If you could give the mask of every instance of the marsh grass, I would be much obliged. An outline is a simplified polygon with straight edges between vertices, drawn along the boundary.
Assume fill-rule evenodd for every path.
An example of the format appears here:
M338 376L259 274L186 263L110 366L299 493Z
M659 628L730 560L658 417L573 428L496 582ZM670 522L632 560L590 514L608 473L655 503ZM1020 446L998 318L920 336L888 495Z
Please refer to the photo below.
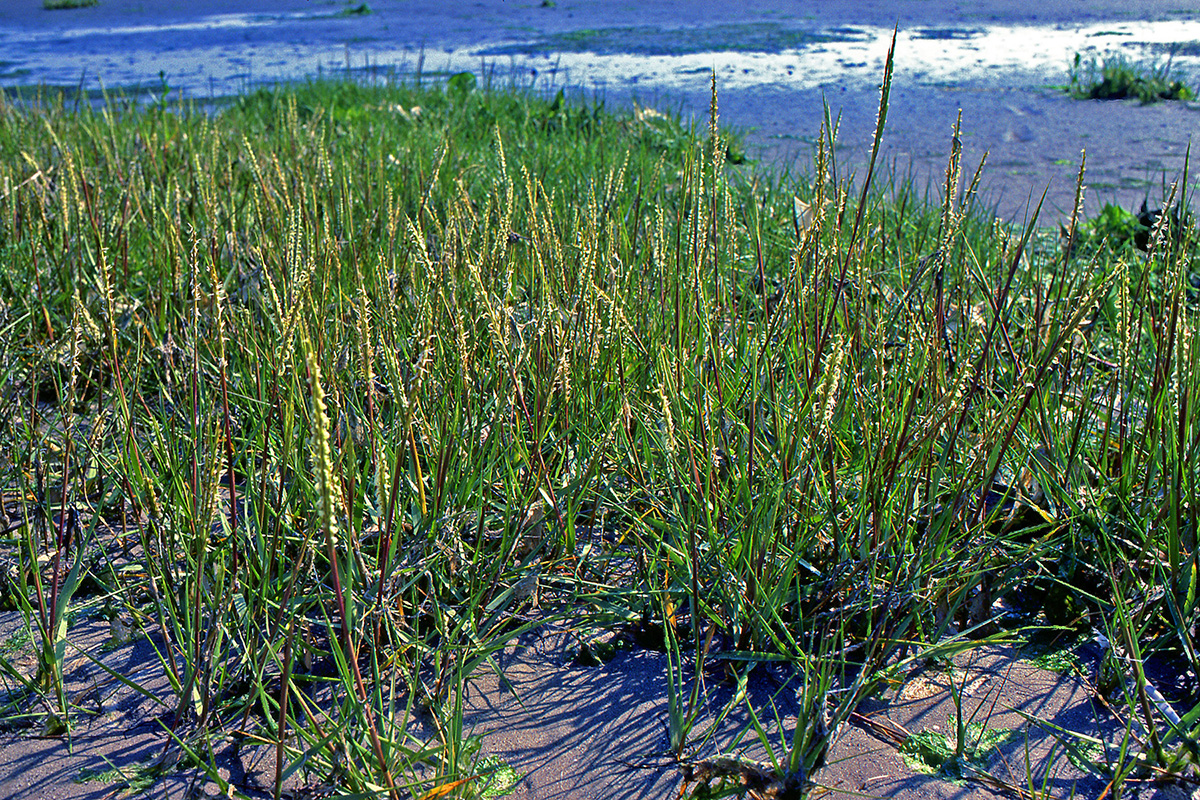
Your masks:
M980 176L962 176L955 136L939 207L908 182L880 186L870 170L846 181L828 116L811 178L771 177L728 164L715 101L707 132L645 107L623 112L457 80L429 87L320 83L243 95L214 112L178 104L0 107L0 273L3 481L20 605L42 657L37 681L0 656L6 677L25 692L23 715L83 713L63 702L60 645L75 565L150 636L172 689L163 757L210 769L215 741L234 727L275 748L278 797L293 774L372 796L479 795L490 761L463 725L463 691L507 641L556 614L589 625L619 624L670 653L671 750L686 762L709 737L692 730L706 662L723 658L742 676L763 661L794 664L801 725L779 738L750 715L781 787L806 792L835 731L888 667L962 649L997 630L994 600L1018 597L1034 624L1069 596L1090 623L1128 632L1121 645L1196 668L1195 327L1184 289L1194 250L1156 230L1146 255L1100 247L1081 261L1067 240L992 220L973 203ZM1195 714L1144 759L1177 770L1170 742L1195 734ZM87 545L64 535L71 519L91 534ZM1134 610L1114 610L1113 597L1142 598ZM1153 715L1132 691L1129 709Z
M99 0L43 0L43 7L47 10L65 10L81 8L93 6L98 4Z
M1173 73L1171 59L1161 62L1138 62L1121 55L1108 56L1101 60L1093 57L1086 60L1077 52L1069 69L1069 84L1063 89L1077 99L1097 99L1106 100L1135 98L1146 104L1167 100L1192 100L1195 95L1194 89Z

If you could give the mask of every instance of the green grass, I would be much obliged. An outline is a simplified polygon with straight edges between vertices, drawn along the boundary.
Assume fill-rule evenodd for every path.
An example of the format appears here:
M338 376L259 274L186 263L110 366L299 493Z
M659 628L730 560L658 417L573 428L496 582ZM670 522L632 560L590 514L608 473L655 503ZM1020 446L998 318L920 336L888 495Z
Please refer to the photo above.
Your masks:
M87 7L97 5L99 0L43 0L43 7L48 10L63 10Z
M1192 100L1196 90L1172 73L1170 59L1163 64L1136 62L1121 55L1109 56L1100 61L1094 57L1085 60L1076 52L1069 71L1069 83L1064 89L1075 98L1108 100L1134 98L1146 105L1164 100Z
M797 667L802 725L780 745L757 725L748 735L775 749L782 784L802 786L823 757L830 735L893 659L928 645L947 655L971 640L940 641L955 626L987 630L993 599L1018 591L1031 612L1068 590L1093 621L1194 670L1197 355L1200 351L1185 285L1195 251L1190 239L1167 237L1144 252L1110 246L1065 247L1056 234L1001 225L970 204L927 204L924 188L901 182L844 184L825 136L810 177L761 174L727 163L728 138L645 108L624 111L484 87L456 75L443 87L308 84L236 97L221 109L56 102L0 106L0 433L5 497L21 498L24 613L41 651L31 690L62 698L61 654L71 590L87 585L73 563L143 618L162 652L182 737L201 765L231 719L277 747L276 758L348 791L403 796L450 785L459 797L491 791L471 775L493 763L462 730L462 687L503 643L530 627L520 616L535 585L543 610L585 626L622 625L668 651L671 748L690 751L705 660L723 652L737 665L784 659ZM90 551L82 560L53 522L74 508ZM1152 757L1169 766L1178 741L1167 733ZM1110 601L1165 590L1128 611ZM309 690L337 685L315 708ZM333 678L311 678L310 659Z

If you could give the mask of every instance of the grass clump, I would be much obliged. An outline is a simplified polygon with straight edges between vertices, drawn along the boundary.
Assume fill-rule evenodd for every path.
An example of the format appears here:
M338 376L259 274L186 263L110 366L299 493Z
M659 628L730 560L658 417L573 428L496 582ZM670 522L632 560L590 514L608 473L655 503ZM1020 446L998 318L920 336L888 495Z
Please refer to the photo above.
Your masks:
M1194 660L1182 622L1197 618L1193 511L1197 332L1184 302L1184 246L1084 263L1034 228L1009 228L975 210L954 137L941 206L924 203L913 186L840 181L828 126L810 180L750 174L727 163L728 137L714 122L703 132L645 107L614 115L600 105L499 91L455 75L444 87L320 83L248 94L210 114L184 105L0 107L0 325L0 435L9 443L0 478L18 528L16 593L41 655L36 676L3 670L28 691L27 708L64 713L60 646L70 634L67 610L96 584L148 630L168 674L173 734L202 765L232 721L273 747L280 776L294 766L350 793L478 796L504 777L463 727L462 693L508 639L533 627L532 603L584 626L625 625L633 640L668 651L671 750L689 749L706 659L723 652L735 665L784 660L795 667L802 713L771 778L792 792L809 785L835 730L889 662L956 629L988 630L994 599L1020 591L1032 606L1066 583L1099 619L1114 614L1100 597L1164 591L1117 620L1153 648Z
M1153 247L1161 248L1188 249L1193 246L1196 238L1195 222L1189 210L1177 205L1167 210L1150 208L1145 200L1136 213L1107 202L1098 215L1088 221L1081 229L1082 241L1092 246L1117 251L1125 249L1135 249L1146 253Z
M1094 57L1085 60L1076 52L1069 70L1069 82L1065 89L1075 99L1115 100L1133 98L1149 105L1164 100L1192 100L1195 95L1193 88L1172 74L1171 63L1169 59L1163 64L1135 62L1122 55L1108 56L1101 60Z

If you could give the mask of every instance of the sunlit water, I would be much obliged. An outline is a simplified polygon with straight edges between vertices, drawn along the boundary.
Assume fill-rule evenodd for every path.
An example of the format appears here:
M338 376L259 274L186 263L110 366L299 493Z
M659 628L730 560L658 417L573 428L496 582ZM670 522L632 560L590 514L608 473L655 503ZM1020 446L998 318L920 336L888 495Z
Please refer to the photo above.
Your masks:
M1185 44L1171 57L1174 68L1186 73L1200 66L1200 21L1175 21L1108 24L1066 28L1039 26L1001 26L964 29L927 27L896 31L895 78L898 82L924 84L1040 85L1064 82L1070 58L1075 53L1098 58L1118 53L1135 58L1148 58L1164 65L1172 45ZM467 68L484 53L513 50L513 64L519 69L560 69L574 84L617 87L648 83L670 90L688 90L709 82L710 70L715 70L722 89L735 90L766 85L801 90L835 85L850 88L874 88L880 81L894 29L890 28L859 26L838 29L839 40L776 52L704 52L681 54L616 53L521 53L518 47L476 48L474 53L457 50L447 55L446 66Z

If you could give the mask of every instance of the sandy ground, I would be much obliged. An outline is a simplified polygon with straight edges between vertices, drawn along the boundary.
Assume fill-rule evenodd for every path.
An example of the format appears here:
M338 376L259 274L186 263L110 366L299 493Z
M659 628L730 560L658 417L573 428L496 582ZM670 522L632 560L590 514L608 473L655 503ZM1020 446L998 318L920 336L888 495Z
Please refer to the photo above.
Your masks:
M898 673L893 683L860 704L856 718L841 726L812 787L811 797L991 800L1035 788L1047 798L1097 798L1104 794L1106 782L1096 771L1083 771L1067 757L1051 726L1104 739L1113 753L1122 728L1080 678L1039 669L1012 647L987 645L957 656L952 668L915 665ZM581 632L550 623L510 644L496 659L500 674L483 668L467 686L464 702L464 731L483 736L483 752L516 768L523 775L508 796L531 800L586 800L678 797L682 783L681 765L667 754L667 665L664 653L634 647L601 666L582 666L574 660ZM67 659L68 692L79 713L72 739L23 731L0 733L0 796L14 800L98 800L122 795L121 776L144 775L143 765L176 756L164 731L173 717L173 697L149 639L141 636L114 648L104 621L83 621L72 632L77 654ZM208 780L193 769L169 770L131 794L148 798L230 797L269 798L273 782L273 748L217 739L214 763L227 788ZM955 781L916 770L898 751L898 738L908 733L955 731L956 713L951 685L957 689L965 716L988 730L1006 732L1008 738L979 757L979 765L1009 786L1004 790L979 779ZM750 723L744 704L735 702L729 715L714 725L733 693L717 665L709 670L685 761L696 763L725 751L762 764L769 756L752 734L731 750L725 749ZM796 676L788 666L763 665L751 673L746 701L756 708L773 742L797 725ZM1175 800L1200 796L1188 783L1127 783L1125 798ZM165 701L156 704L113 678L97 661L138 683ZM293 777L284 785L286 797L312 797L304 783ZM0 633L9 634L16 620L12 613L0 615ZM1095 651L1079 651L1085 667ZM716 733L708 740L698 734L712 726Z

